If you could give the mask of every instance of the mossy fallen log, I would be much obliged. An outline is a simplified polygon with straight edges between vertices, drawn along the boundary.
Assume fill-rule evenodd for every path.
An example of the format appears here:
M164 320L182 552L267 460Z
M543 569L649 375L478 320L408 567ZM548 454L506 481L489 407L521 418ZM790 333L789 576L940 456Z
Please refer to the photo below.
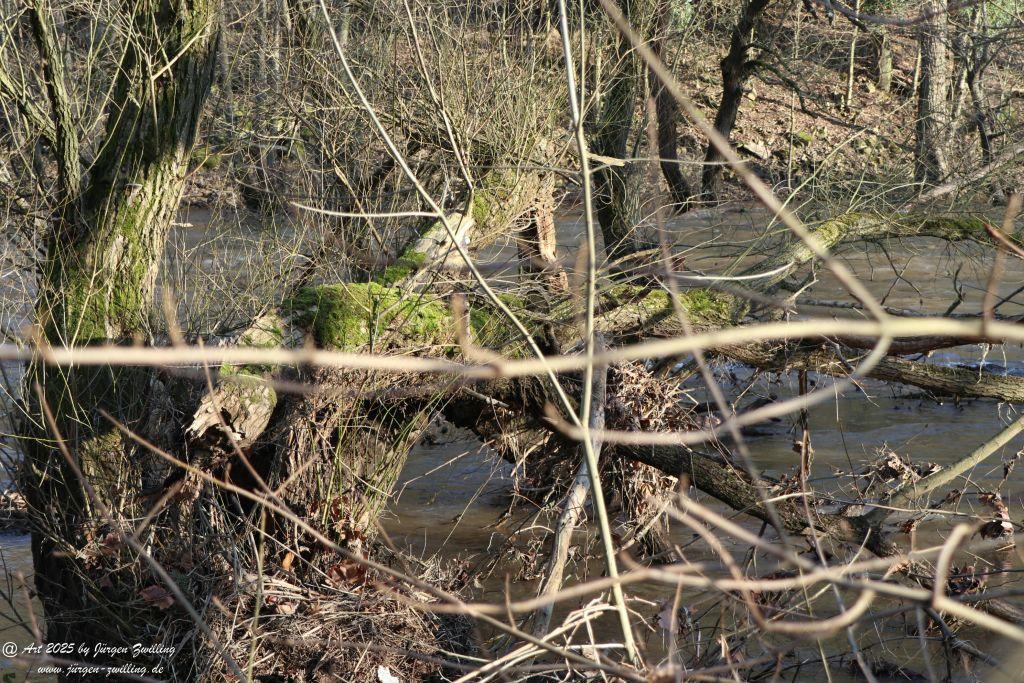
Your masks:
M280 344L312 343L325 348L382 353L457 354L456 325L447 302L424 292L409 291L407 287L418 275L438 267L451 251L447 233L438 221L373 282L328 284L304 288L287 298L279 311L255 323L271 329L245 333L239 343ZM928 237L953 241L989 241L986 220L973 216L929 216L858 213L841 216L821 224L813 235L829 250L860 241L894 238ZM597 328L616 343L684 334L684 328L668 291L644 284L613 283L599 289ZM868 376L903 383L939 393L1017 401L1024 400L1024 383L1017 378L886 358ZM717 350L726 356L765 370L812 369L835 375L848 375L850 367L843 357L857 357L857 349L838 355L833 346L812 347L750 345ZM525 299L513 293L501 293L502 301L532 330L541 335L552 329L558 347L568 348L580 338L581 302L567 295L553 301L548 311L540 312ZM741 324L750 306L740 295L707 288L683 290L677 303L692 328L699 331ZM510 323L482 297L477 297L469 318L475 342L509 357L523 356L528 347ZM269 376L269 368L243 368L224 371L221 376L239 386L228 391L232 396L219 398L219 406L228 408L227 422L256 416L263 420L276 402L274 394L233 379ZM758 283L758 288L769 292L800 267L815 259L812 251L802 241L792 241L778 253L745 271L774 273ZM448 221L462 236L468 234L474 220L455 215ZM194 422L193 435L213 425L210 401L206 401L206 419ZM236 430L247 441L259 429ZM245 400L264 402L265 408L244 407Z
M436 220L375 280L364 283L330 284L304 287L285 299L278 309L261 316L236 338L234 344L259 348L294 346L310 342L324 348L385 351L405 346L412 350L451 347L454 342L454 327L449 311L441 302L407 290L406 286L425 270L440 268L453 250L448 228L452 228L456 240L467 240L474 221L456 213L448 218L448 227ZM216 386L203 397L185 431L190 441L205 448L250 447L265 430L278 403L278 396L269 381L279 369L263 365L225 366L220 367Z
M980 242L991 242L986 219L973 215L882 214L871 212L851 212L823 221L811 232L822 248L831 252L854 243L893 239L930 238L953 242L973 241ZM757 282L756 287L764 292L773 289L799 268L817 259L816 255L806 243L787 236L783 245L774 255L745 270L741 275L751 275L757 273L772 273L772 275Z
M428 291L416 291L407 287L419 275L438 266L452 249L445 229L436 223L376 280L364 283L327 284L304 288L285 300L279 310L260 319L239 338L239 343L258 346L310 344L349 351L452 356L459 354L457 323L447 302ZM676 303L665 290L643 284L615 283L599 289L597 328L617 344L646 338L675 336L685 333L677 311L682 311L693 330L708 330L741 324L749 308L746 300L735 294L703 288L684 290ZM194 444L231 440L245 449L266 429L279 399L266 380L275 374L275 367L223 367L217 389L204 399L188 431ZM868 376L940 393L1015 401L1024 400L1024 383L1018 378L887 357ZM836 218L814 231L819 240L832 249L851 241L889 237L932 237L954 240L987 240L988 234L984 220L973 218L928 218L904 216L888 222L875 215L858 214ZM718 353L765 370L810 369L838 376L849 375L851 359L862 353L854 349L836 349L836 344L757 344L716 349ZM538 311L515 293L502 293L502 301L538 336L552 330L558 346L566 349L580 339L581 302L568 295L554 301L548 311ZM484 297L475 298L469 321L475 343L508 357L524 356L529 348L514 328ZM779 268L781 273L759 285L767 290L814 255L801 241L757 266L757 270ZM449 223L467 231L472 222L456 216Z

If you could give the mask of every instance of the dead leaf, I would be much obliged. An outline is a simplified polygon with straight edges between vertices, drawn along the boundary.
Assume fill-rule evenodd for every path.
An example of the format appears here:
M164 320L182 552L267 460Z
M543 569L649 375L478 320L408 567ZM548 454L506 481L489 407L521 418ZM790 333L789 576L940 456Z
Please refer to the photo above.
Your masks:
M344 560L334 564L328 569L327 574L328 579L334 584L339 586L356 587L360 587L366 583L366 570L365 566L351 560Z
M917 528L921 520L917 518L910 518L901 523L898 528L901 533L909 535Z
M287 616L295 613L297 609L298 604L293 601L282 600L274 596L271 595L266 597L266 602L273 611L278 614Z
M149 604L163 610L170 608L174 603L174 598L167 590L160 586L155 584L140 590L139 595Z
M669 600L664 602L661 609L657 615L657 626L664 631L670 633L673 625L673 601ZM690 610L685 606L680 606L676 613L675 629L677 633L681 634L689 632L692 627L692 621Z
M972 565L961 568L954 565L950 569L950 574L947 580L947 590L949 594L954 596L980 592L985 586L987 582L987 577L983 575L978 577L976 567Z
M120 535L112 532L106 535L101 542L100 551L103 556L111 556L116 555L122 544L122 541Z
M1007 506L998 492L987 492L979 495L979 501L993 510L996 518L984 525L980 531L983 539L1005 537L1012 540L1014 529Z

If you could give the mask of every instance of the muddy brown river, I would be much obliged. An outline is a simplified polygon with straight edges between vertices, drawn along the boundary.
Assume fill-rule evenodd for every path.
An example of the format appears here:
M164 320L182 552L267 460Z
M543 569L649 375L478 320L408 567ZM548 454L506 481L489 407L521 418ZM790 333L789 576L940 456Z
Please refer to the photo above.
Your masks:
M383 523L394 542L425 558L439 554L445 563L464 562L471 568L484 565L510 544L523 548L532 536L530 515L524 510L504 521L513 470L466 434L443 426L434 430L431 442L417 447L411 455ZM937 401L912 390L896 389L868 381L860 388L815 406L809 413L815 457L811 479L819 491L836 491L836 503L842 502L841 487L849 473L887 449L940 465L953 462L997 433L1011 409L992 401ZM888 244L861 245L843 252L842 258L885 305L918 312L943 313L959 300L955 312L977 312L992 265L991 254L978 247L914 240ZM276 263L273 251L260 246L260 228L248 224L217 228L202 211L184 215L173 239L168 271L180 285L201 290L210 283L230 289L232 280L210 275L228 268L244 283L249 262ZM737 257L745 265L756 261L781 229L759 211L744 209L718 213L698 212L670 223L667 229L693 275L716 274ZM23 623L28 605L18 577L32 574L28 536L7 533L0 536L0 560L5 574L0 589L11 602L0 602L0 642L29 643L33 638ZM752 458L769 476L792 473L797 463L793 449L794 419L790 416L765 424L746 438ZM858 641L868 658L904 662L917 671L924 670L918 637L907 635L906 624L882 622L885 627L857 630ZM1024 375L1024 355L1019 347L985 348L974 344L932 355L931 362L983 364L997 371ZM637 597L635 609L649 624L638 633L654 655L669 637L657 624L657 616L674 591L663 585L638 585L629 592ZM771 394L782 400L796 394L794 377L751 378L744 369L720 364L715 372L722 383L751 388L748 397ZM806 663L783 671L781 680L860 680L845 664L822 667L818 644L810 642L797 653ZM814 305L804 310L819 316L857 317L857 310L829 308L827 302L850 299L827 272L821 269L804 297ZM31 285L0 270L5 331L16 330L26 311ZM1021 560L1014 554L970 558L979 571L993 571L990 585L1024 590ZM970 490L996 487L1003 476L1002 459L1010 459L1023 444L1018 440L974 470L957 486ZM718 596L683 593L682 602L694 618L706 612L707 635L701 647L716 647L713 623ZM514 245L498 243L479 258L495 278L514 273ZM573 264L582 226L578 216L562 216L558 234L565 264ZM918 529L914 543L918 548L939 542L959 518L953 515L931 518ZM1024 478L1016 471L1000 490L1014 520L1022 519ZM504 601L504 571L515 571L515 563L500 566L477 590L476 600ZM672 530L688 561L720 567L682 528ZM1012 664L1012 652L990 636L965 628L960 635ZM999 292L1007 296L1024 284L1024 267L1008 261ZM516 585L513 597L532 596L536 584L525 580ZM12 392L20 369L10 364L2 369ZM1024 313L1021 304L1010 301L999 309L1008 316ZM825 614L835 607L830 596L818 596L815 604ZM596 637L615 641L614 629L598 623ZM3 458L17 460L8 438L4 437ZM695 400L704 400L698 381L689 381ZM974 512L977 503L965 496L959 509ZM600 575L600 566L575 567L593 577ZM813 377L816 387L832 386L832 378ZM578 540L583 544L594 532L581 529ZM941 649L932 648L937 666L941 664ZM989 680L989 671L979 668L980 680ZM739 518L755 532L759 527Z

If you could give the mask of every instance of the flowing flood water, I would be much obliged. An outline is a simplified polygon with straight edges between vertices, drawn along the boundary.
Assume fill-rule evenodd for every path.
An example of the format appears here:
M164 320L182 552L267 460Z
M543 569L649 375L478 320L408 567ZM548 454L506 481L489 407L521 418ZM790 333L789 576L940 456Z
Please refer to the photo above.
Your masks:
M523 510L511 519L503 519L513 475L510 467L464 433L441 426L411 454L383 524L396 544L424 557L438 553L449 566L462 561L468 569L485 566L510 545L528 554L531 517ZM811 408L809 419L814 450L813 485L820 491L834 491L839 504L850 473L890 449L916 461L950 464L995 435L1010 414L1009 408L992 401L936 401L917 392L866 381L859 388ZM958 301L955 312L977 312L993 265L991 255L978 246L949 245L932 240L909 241L857 246L843 253L843 259L878 298L894 308L941 314ZM757 210L694 214L670 223L668 230L691 271L716 274L735 257L752 264L767 252L770 237L782 234L779 226L766 228L767 217ZM201 290L211 269L229 269L243 280L254 263L276 263L274 255L259 248L259 229L251 226L233 227L232 239L224 239L225 229L206 222L206 214L194 212L175 232L169 270L173 277ZM33 638L22 624L28 605L18 577L31 575L29 539L24 534L0 534L0 557L6 577L0 587L12 603L0 605L0 641L31 642ZM796 467L794 417L788 416L754 429L745 439L754 461L769 476L792 475ZM856 635L868 658L904 663L921 672L920 642L902 622ZM1020 347L983 348L975 344L932 355L931 362L981 364L994 371L1024 374ZM727 388L752 386L738 407L770 394L779 401L797 394L793 377L752 377L750 372L725 364L716 366L716 376ZM639 635L655 653L669 638L657 619L675 593L669 586L642 585L629 591L640 598L635 609L648 623ZM680 600L699 627L687 638L716 648L715 615L722 596L684 592ZM781 680L860 680L845 663L823 669L817 643L809 642L798 654L807 664L784 670ZM827 302L852 300L823 268L805 297L820 305L808 310L818 316L856 317L856 310L827 307ZM1021 562L1014 552L997 556L969 558L979 572L994 572L989 585L1020 589ZM968 492L996 488L1003 477L1003 463L1017 454L1013 444L971 472L958 486ZM920 548L940 541L957 520L956 516L930 518L916 533L914 544ZM578 216L563 216L559 227L565 264L573 264L582 227ZM514 272L514 246L500 243L480 257L491 273ZM476 600L504 601L507 584L501 562L476 591ZM1015 472L999 489L1013 519L1021 520L1024 480ZM681 545L686 560L721 569L718 559L703 553L684 529L673 528L673 539ZM1024 268L1009 261L998 289L1004 296L1024 285ZM27 288L8 274L0 282L4 297L25 296ZM1010 652L985 635L979 646L1010 663ZM6 330L18 330L16 315L29 309L11 306L4 310ZM536 583L521 580L512 597L532 596ZM979 512L976 496L963 496L960 511ZM1007 315L1022 314L1021 306L1007 302L998 312ZM705 400L698 381L687 381L695 400ZM3 369L13 387L20 369L10 364ZM824 615L834 608L828 596L816 598ZM6 438L1 451L8 461L17 457ZM614 629L599 623L597 632L615 641ZM830 377L811 377L817 387L832 386ZM575 568L598 577L599 565ZM967 627L962 638L980 635ZM737 517L756 533L759 526ZM594 533L580 531L581 544ZM209 278L221 288L225 278ZM745 549L728 543L741 557Z

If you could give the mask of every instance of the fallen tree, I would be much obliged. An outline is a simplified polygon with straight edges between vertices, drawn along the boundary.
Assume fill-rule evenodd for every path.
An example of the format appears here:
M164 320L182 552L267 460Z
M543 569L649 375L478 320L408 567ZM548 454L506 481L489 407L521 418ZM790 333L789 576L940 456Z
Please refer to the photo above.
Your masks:
M428 261L415 249L405 255L377 281L364 285L326 285L301 291L287 303L276 321L288 330L275 335L276 343L305 343L308 339L323 347L406 353L460 354L458 318L435 293L409 294L395 277L407 263ZM549 403L557 403L548 380L530 380L517 383L489 382L474 391L510 408L499 419L482 414L489 402L473 410L474 400L461 393L455 401L440 394L434 398L455 423L473 429L489 442L522 441L525 432L536 432L536 425L520 430L514 426L519 420L535 421ZM825 221L813 234L828 248L837 249L859 241L919 237L961 241L989 241L985 220L971 217L883 216L856 214ZM669 293L648 283L622 283L602 289L598 306L597 326L608 338L622 343L641 338L684 334ZM866 376L946 394L1016 401L1024 394L1024 382L1015 377L898 358L884 358L871 368ZM851 365L862 353L863 340L842 338L793 344L728 346L716 351L757 368L770 371L811 370L843 377L851 372ZM704 330L739 324L752 311L749 302L739 295L708 289L685 290L676 302L693 329ZM571 348L579 336L575 321L577 303L570 296L555 300L547 312L532 310L514 295L500 295L502 301L539 339L548 334L559 348ZM475 347L512 356L527 354L527 341L487 298L476 297L468 327ZM200 416L190 431L196 436L218 427L245 434L244 446L251 444L261 429L239 426L254 415L267 416L272 406L257 408L214 397L220 392L236 392L238 371L227 369L216 393L204 399L201 415L210 415L210 402L221 404L220 424ZM811 250L798 241L745 272L771 274L760 283L762 292L771 293L789 276L814 260ZM893 355L916 354L965 342L951 337L894 342L886 352ZM421 241L435 242L443 226L438 222ZM750 498L733 498L742 510L750 507ZM721 470L707 481L722 481ZM265 392L255 402L273 400ZM845 532L840 537L858 538L857 533ZM269 381L278 370L262 373ZM795 509L792 514L803 520L804 513ZM701 487L701 476L694 476L696 486Z

